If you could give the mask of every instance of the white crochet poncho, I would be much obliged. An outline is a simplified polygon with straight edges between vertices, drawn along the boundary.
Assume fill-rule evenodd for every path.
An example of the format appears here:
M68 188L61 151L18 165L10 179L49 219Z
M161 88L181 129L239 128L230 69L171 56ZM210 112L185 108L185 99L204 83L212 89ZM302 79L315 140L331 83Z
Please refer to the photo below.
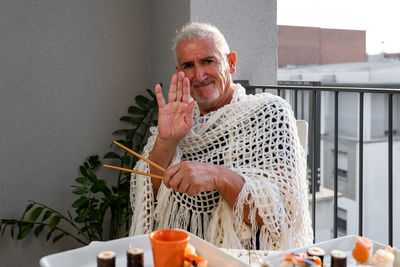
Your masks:
M231 103L202 117L195 107L193 128L179 144L170 166L184 160L204 162L224 166L242 176L245 182L233 209L226 203L218 191L204 192L192 197L166 188L162 182L158 193L156 204L154 203L151 180L145 176L132 174L131 183L131 202L133 213L130 235L144 234L160 228L179 228L187 230L219 247L256 249L256 233L259 232L259 241L260 249L271 250L280 250L312 244L312 232L308 204L306 184L306 165L304 151L299 142L295 120L289 104L279 97L269 94L246 95L243 87L237 85ZM154 127L143 154L147 158L155 142L158 128ZM249 218L252 223L251 227L243 222L243 207L245 203L251 206ZM134 169L143 172L149 172L149 165L140 159ZM263 224L260 228L256 227L256 211L263 220Z

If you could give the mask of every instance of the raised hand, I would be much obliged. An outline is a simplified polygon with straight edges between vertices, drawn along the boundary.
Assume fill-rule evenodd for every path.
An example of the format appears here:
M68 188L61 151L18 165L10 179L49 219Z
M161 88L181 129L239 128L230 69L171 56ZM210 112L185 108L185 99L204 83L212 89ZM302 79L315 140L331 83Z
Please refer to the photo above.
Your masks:
M180 140L186 135L193 125L193 110L196 103L195 101L189 102L190 98L190 83L187 77L185 77L183 72L179 72L177 76L175 73L172 77L168 97L168 102L167 104L161 92L161 87L158 83L155 88L156 95L159 108L158 123L158 128L159 130L158 137L162 140L174 145L177 145Z

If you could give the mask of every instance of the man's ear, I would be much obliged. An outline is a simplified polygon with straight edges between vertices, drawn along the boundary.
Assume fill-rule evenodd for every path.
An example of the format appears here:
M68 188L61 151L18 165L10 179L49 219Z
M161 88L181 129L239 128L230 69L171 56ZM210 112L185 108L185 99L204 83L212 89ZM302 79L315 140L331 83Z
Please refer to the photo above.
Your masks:
M179 74L180 70L178 66L176 66L176 69Z
M229 69L230 67L230 72L231 74L235 73L236 69L236 65L237 57L236 53L233 51L231 52L227 55L228 59Z

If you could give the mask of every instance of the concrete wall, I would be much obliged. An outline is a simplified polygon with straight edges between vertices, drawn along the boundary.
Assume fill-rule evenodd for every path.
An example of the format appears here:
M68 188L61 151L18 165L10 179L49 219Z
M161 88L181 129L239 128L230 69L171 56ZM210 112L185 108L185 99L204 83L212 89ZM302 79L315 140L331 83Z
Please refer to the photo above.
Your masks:
M150 44L151 54L151 60L149 73L151 90L154 90L155 84L160 82L163 83L163 91L165 98L167 95L172 74L176 73L176 68L175 58L171 50L172 40L176 30L190 21L190 1L184 0L167 1L161 0L151 1L151 40Z
M215 1L191 0L191 21L208 22L215 25L221 30L230 46L231 50L235 51L238 55L237 67L233 79L238 80L249 80L251 84L276 84L277 54L277 36L276 13L276 0L270 1L257 0L251 2L236 0L221 0ZM205 2L210 3L210 5L205 4Z
M69 208L74 198L70 186L78 175L78 166L91 154L103 155L113 139L112 132L125 126L118 121L133 101L134 96L143 91L148 84L150 15L147 0L123 1L92 0L88 1L31 1L11 0L0 2L0 129L0 218L18 218L22 213L29 199L40 201L63 211ZM0 266L38 266L39 258L45 255L77 246L76 242L68 242L67 238L55 244L41 239L29 238L22 241L10 240L8 231L0 241ZM115 177L113 171L104 172L104 178L108 176Z

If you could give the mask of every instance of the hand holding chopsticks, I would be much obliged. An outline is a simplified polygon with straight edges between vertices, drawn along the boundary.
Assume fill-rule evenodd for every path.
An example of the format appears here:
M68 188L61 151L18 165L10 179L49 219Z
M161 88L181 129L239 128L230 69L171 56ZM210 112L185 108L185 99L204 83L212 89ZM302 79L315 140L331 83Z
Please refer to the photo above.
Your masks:
M143 160L151 165L156 168L163 172L167 171L162 167L146 158L130 149L115 141L113 142L130 153ZM138 174L152 177L154 178L163 179L163 177L162 176L146 173L140 172L133 170L119 167L108 165L102 165L105 167L124 171Z

